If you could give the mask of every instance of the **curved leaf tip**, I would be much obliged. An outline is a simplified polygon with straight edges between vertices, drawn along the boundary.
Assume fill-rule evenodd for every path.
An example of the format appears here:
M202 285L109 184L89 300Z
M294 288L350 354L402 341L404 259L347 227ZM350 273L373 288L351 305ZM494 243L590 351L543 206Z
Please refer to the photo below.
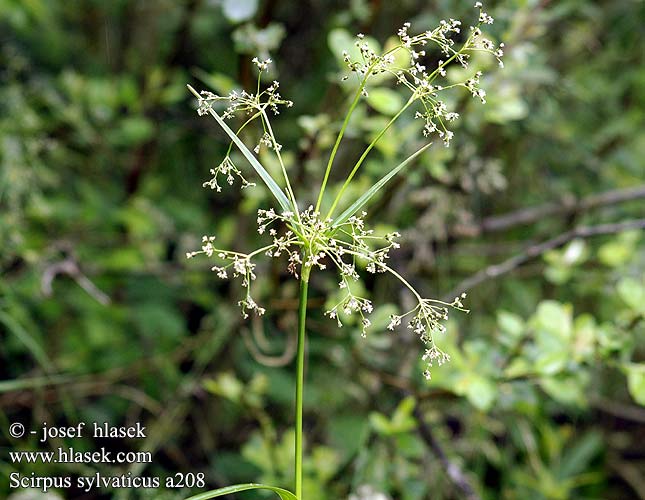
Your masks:
M247 483L245 484L240 484L212 490L189 497L187 500L206 500L229 494L255 489L263 489L273 491L279 496L281 500L298 500L294 494L287 490L272 486L256 483Z

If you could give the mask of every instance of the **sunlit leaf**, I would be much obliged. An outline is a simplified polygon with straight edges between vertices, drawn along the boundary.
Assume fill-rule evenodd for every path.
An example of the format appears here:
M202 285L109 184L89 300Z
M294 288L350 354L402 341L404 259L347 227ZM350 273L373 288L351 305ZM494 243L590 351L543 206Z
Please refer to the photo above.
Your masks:
M404 105L404 98L397 92L388 88L376 88L370 90L367 99L368 104L377 111L385 115L392 116L396 114Z
M622 300L632 309L637 312L645 314L645 286L644 286L636 280L631 278L625 278L620 280L617 286L618 293Z
M258 7L258 0L223 0L222 5L222 11L224 15L229 21L237 23L247 20L254 16Z
M631 395L638 404L645 406L645 364L630 363L624 367L627 374L628 388Z

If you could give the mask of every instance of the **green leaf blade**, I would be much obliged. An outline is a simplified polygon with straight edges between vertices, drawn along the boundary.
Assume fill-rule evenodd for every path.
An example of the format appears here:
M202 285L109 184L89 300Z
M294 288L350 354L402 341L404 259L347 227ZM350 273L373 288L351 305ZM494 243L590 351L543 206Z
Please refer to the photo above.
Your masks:
M234 485L209 491L192 496L185 500L206 500L226 495L254 489L263 489L273 491L279 496L281 500L298 500L294 494L287 490L272 486L256 483L246 483L244 484Z
M337 227L345 222L367 204L372 197L392 178L408 165L428 148L433 144L429 143L418 150L398 165L382 178L361 196L336 219L333 226Z

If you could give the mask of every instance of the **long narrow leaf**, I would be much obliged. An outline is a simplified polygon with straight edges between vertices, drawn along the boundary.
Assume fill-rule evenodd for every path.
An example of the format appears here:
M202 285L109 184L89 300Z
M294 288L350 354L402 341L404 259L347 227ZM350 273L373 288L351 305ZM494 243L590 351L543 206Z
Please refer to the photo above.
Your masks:
M9 331L13 333L20 342L25 346L40 365L46 371L51 373L55 371L55 367L54 366L41 345L36 338L11 316L4 312L0 312L0 323L5 325Z
M230 129L223 119L211 108L208 110L218 123L249 162L272 193L284 211L291 211L291 204L279 186L267 171L255 157L252 153L237 136L234 131ZM199 95L194 88L189 85L188 87L193 94L199 98Z
M421 148L405 160L398 165L382 178L361 196L337 218L335 219L334 228L346 222L349 218L360 210L388 181L402 170L418 156L431 146L431 142Z
M224 495L255 489L263 489L273 491L279 496L281 500L298 500L296 496L287 490L280 488L262 484L254 483L249 483L245 484L242 484L230 486L198 494L185 500L206 500Z
M0 394L14 391L30 389L37 389L48 386L67 384L78 379L76 376L55 375L49 376L42 376L10 380L0 380Z

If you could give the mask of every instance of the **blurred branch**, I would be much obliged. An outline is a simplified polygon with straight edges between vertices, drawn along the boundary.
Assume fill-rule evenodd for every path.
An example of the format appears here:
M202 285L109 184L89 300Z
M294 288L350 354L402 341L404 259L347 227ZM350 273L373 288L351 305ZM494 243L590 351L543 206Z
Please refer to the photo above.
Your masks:
M589 238L595 236L608 235L636 229L645 229L645 219L636 219L624 222L604 224L593 226L583 226L573 229L541 243L529 246L524 252L498 264L489 266L462 281L447 297L455 297L460 293L469 290L485 281L496 278L513 270L529 261L538 257L550 250L557 248L576 238Z
M645 409L634 405L625 404L618 401L602 398L592 399L591 403L594 408L618 418L645 424Z
M70 394L74 397L80 397L105 393L103 387L113 387L119 384L126 385L132 385L137 378L143 374L152 372L159 365L161 361L170 362L177 365L188 359L194 359L197 353L203 353L213 343L211 331L205 330L197 337L193 337L185 341L172 352L156 354L148 357L140 358L132 363L112 368L102 372L70 375L52 373L48 375L39 375L8 380L0 380L0 408L8 408L16 406L30 407L39 398L51 403L60 400L60 392L58 388L64 386L65 392Z
M284 352L278 356L272 356L261 352L259 346L267 342L264 332L262 323L260 318L254 318L251 327L252 330L250 335L247 328L242 328L241 331L244 342L253 358L260 364L271 367L280 367L285 366L292 361L296 350L296 339L295 335L287 335L287 343ZM251 339L251 335L255 340Z
M617 459L610 459L608 463L613 470L629 485L638 496L638 499L645 500L645 481L643 478L642 471L635 465L626 461Z
M618 189L612 190L578 199L571 195L566 196L559 202L553 202L534 207L522 209L503 215L484 218L479 226L469 227L460 226L456 228L454 236L461 237L475 237L485 233L502 231L514 227L536 222L550 216L565 216L619 203L645 198L645 184L634 188Z
M60 274L65 274L69 276L93 298L103 305L108 305L111 299L95 285L86 275L81 272L77 262L74 258L68 256L63 260L59 261L48 266L43 273L41 280L41 290L46 297L51 297L53 292L52 283L56 276Z
M460 490L466 500L481 500L481 498L474 490L468 479L464 474L459 465L451 461L447 456L445 452L435 437L430 427L425 422L417 405L414 410L414 414L418 422L418 428L419 434L439 460L451 482Z

